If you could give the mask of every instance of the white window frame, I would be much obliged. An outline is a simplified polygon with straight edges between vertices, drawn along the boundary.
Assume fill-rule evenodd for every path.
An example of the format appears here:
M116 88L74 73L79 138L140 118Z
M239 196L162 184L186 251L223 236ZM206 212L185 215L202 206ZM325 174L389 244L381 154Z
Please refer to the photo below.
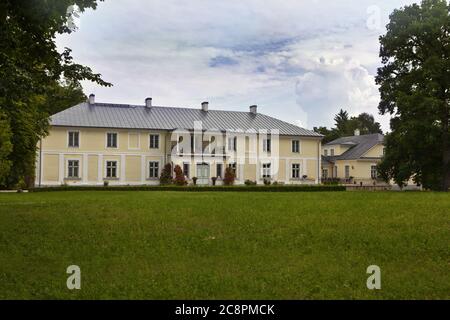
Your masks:
M80 143L81 145L80 140L81 140L80 137L80 131L78 130L68 130L67 133L67 144L68 148L80 148ZM78 146L70 146L70 133L78 133Z
M272 163L268 162L266 163L262 163L261 166L261 177L264 179L271 179L272 177Z
M264 138L263 141L263 152L270 153L272 148L271 138Z
M119 161L117 160L105 160L105 168L104 166L105 179L119 179L120 165ZM116 164L116 176L114 177L108 177L107 172L108 174L108 162L115 162Z
M351 166L349 165L345 165L344 168L344 177L345 179L349 179L351 175L350 170L351 172ZM348 169L348 177L347 174L347 167Z
M129 131L128 134L128 149L131 150L139 150L140 148L140 134L141 136L140 132L135 132ZM138 147L136 148L131 148L130 145L130 136L132 135L137 135L138 139Z
M191 173L191 163L189 162L183 162L182 167L183 175L189 179L190 179ZM187 175L185 171L184 168L185 170L185 165L189 166L188 167L188 173Z
M237 150L237 136L227 137L227 150L231 152L236 152Z
M378 179L378 166L373 164L371 166L371 179L375 180ZM373 169L375 166L375 175L372 173L374 173Z
M110 149L119 149L119 133L117 132L112 131L108 131L107 133L106 131L106 135L105 148ZM108 144L108 135L111 134L115 134L116 136L116 147L109 147Z
M224 177L224 163L222 162L217 162L215 163L216 177L220 177L222 180ZM219 176L219 173L217 169L217 166L220 165L221 167L221 171Z
M67 159L66 163L67 173L66 179L80 179L81 177L80 175L81 163L80 159ZM70 172L69 167L70 167L69 165L71 161L75 161L78 162L78 167L77 176L70 176Z
M149 136L149 149L154 150L159 150L161 145L161 137L159 133L150 133ZM151 146L152 142L152 136L156 136L157 137L158 147L153 147Z
M150 180L154 180L159 179L161 172L161 162L157 160L148 160L147 165L147 178ZM158 171L156 177L151 177L150 174L150 168L151 170L150 164L152 163L157 163L158 165Z
M329 177L329 172L328 168L322 168L322 178L324 179L328 179Z
M301 164L299 163L292 163L291 166L291 178L295 180L297 180L301 179ZM294 170L298 170L298 176L299 177L295 177L294 172ZM296 168L294 168L294 166L298 166L298 169Z
M293 153L300 154L301 152L301 144L299 139L292 139L291 142L291 152ZM296 152L294 149L294 144L297 143L298 145L298 149Z

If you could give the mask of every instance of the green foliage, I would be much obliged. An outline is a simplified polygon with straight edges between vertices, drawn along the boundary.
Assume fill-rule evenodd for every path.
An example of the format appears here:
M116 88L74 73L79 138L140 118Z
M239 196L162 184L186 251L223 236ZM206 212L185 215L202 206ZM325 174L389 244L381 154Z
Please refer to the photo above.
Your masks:
M246 180L245 180L244 184L247 186L254 186L258 184L256 183L258 182L254 181L248 179Z
M188 183L187 182L185 178L184 174L180 166L178 165L176 165L174 169L175 175L174 183L178 186L184 186Z
M386 137L386 154L379 168L380 176L387 180L392 179L401 186L410 178L430 189L447 191L450 184L450 134L449 130L450 114L450 44L450 25L449 6L445 0L426 0L419 4L414 4L395 11L391 14L386 34L380 38L381 45L380 54L383 65L378 71L376 82L380 85L381 99L379 109L381 114L391 114L391 124L392 133Z
M12 133L9 124L8 120L6 119L6 115L2 114L0 110L0 187L5 185L8 176L11 168L12 163L9 159L10 154L13 148L11 141Z
M161 173L160 180L160 184L163 185L169 185L173 183L172 174L172 167L170 163L167 163L164 167Z
M89 80L105 86L111 85L101 79L100 74L96 74L88 67L74 63L70 48L65 48L63 52L58 52L55 40L56 35L60 33L69 33L73 31L67 24L72 15L67 13L68 6L76 4L82 12L88 8L96 9L97 0L43 0L27 1L3 0L0 4L0 109L5 115L12 133L11 142L13 149L8 158L13 164L5 183L9 186L15 186L22 178L29 184L33 181L36 151L39 140L47 134L49 115L61 110L82 99L80 81Z
M225 186L231 186L234 184L235 180L235 174L234 170L230 167L227 167L225 170L225 172L223 182Z
M334 128L329 129L325 127L315 127L314 131L321 134L325 136L322 143L327 143L341 137L350 136L354 135L355 130L358 129L360 130L360 134L371 134L378 133L382 134L381 125L375 121L374 116L367 113L362 113L355 117L349 117L348 112L341 109L338 114L334 118L335 124Z

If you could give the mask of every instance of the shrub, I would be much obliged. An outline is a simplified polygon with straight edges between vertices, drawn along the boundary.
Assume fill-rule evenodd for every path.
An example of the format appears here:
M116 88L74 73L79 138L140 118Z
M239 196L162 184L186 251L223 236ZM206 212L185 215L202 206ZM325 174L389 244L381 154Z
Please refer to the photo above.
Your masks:
M212 185L215 186L216 185L217 177L213 177L211 178L212 180Z
M193 177L192 179L194 187L197 183L198 178L197 177Z
M175 175L174 183L179 186L185 186L187 183L186 179L182 170L180 166L178 165L176 165L174 169Z
M109 181L104 181L103 184L104 187L108 187L109 185Z
M223 181L224 185L229 186L233 185L235 181L235 174L232 168L228 167L227 167L225 171L225 173Z
M263 180L264 184L264 185L268 186L271 185L271 180L267 179L265 179Z
M221 192L228 192L226 191L235 192L303 192L334 191L345 191L347 187L343 186L305 185L285 185L273 186L275 185L267 186L236 186L232 187L222 186L207 186L200 188L185 186L186 187L170 186L112 186L108 187L90 186L75 186L30 188L29 192L34 192L65 191L180 191L203 192L210 192L214 191Z
M172 167L170 163L167 163L164 167L161 173L160 180L160 184L163 185L168 185L172 184L173 180L172 179Z
M245 185L249 186L253 186L258 184L257 183L256 181L248 180L248 179L244 181Z

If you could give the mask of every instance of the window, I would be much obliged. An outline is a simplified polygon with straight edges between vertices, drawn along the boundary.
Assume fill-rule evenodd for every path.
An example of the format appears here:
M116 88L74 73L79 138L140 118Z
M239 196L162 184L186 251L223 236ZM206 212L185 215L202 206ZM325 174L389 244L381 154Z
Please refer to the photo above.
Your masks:
M149 178L158 178L159 176L159 162L158 162L153 161L149 162Z
M68 145L69 147L78 148L79 146L79 132L75 131L72 131L68 132Z
M78 178L79 176L79 160L69 160L68 163L68 177L71 178Z
M107 147L110 148L117 148L117 133L107 133Z
M292 164L292 178L295 179L299 179L300 177L300 164Z
M325 149L324 151L324 155L327 156L328 156L328 149Z
M266 152L271 152L271 139L264 139L263 142L263 151Z
M298 140L293 140L292 143L292 152L295 153L300 153L300 141Z
M378 178L378 174L377 167L376 165L372 165L371 168L371 177L372 179L376 179Z
M345 168L345 179L349 179L350 177L350 166L346 165Z
M183 163L183 172L184 176L188 177L189 179L190 175L190 167L189 163Z
M322 178L324 179L328 179L328 169L322 169Z
M117 178L117 161L107 161L106 164L106 177L109 178Z
M228 140L228 151L237 151L237 137L229 137Z
M331 149L330 151L330 155L333 156L334 156L335 152L334 153L334 149Z
M265 178L271 178L271 164L269 163L264 163L262 166L262 177Z
M150 143L149 145L150 149L159 149L159 135L152 135L154 134L150 135Z
M216 173L217 177L221 177L222 179L223 175L223 164L219 163L217 164L216 165Z

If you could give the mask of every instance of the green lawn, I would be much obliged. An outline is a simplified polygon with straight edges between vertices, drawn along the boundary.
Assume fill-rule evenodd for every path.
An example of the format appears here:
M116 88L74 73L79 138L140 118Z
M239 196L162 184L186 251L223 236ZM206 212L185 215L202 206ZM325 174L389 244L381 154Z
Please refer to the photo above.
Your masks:
M0 194L0 298L62 299L127 299L345 299L421 299L450 298L450 194L430 193L369 193L349 192L309 193L249 193L119 192L86 192L82 191L20 194ZM381 266L382 290L370 291L366 288L366 268L373 264ZM81 290L69 291L66 286L66 267L73 264L81 266Z

